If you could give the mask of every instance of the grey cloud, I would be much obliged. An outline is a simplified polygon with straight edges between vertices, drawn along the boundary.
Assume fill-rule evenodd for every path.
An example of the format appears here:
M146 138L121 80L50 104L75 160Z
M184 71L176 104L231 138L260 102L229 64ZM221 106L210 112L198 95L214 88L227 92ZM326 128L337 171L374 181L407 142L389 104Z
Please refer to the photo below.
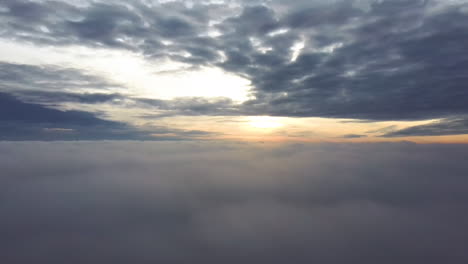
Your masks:
M239 109L239 105L234 104L232 100L228 98L218 98L210 99L195 97L184 98L178 98L171 100L163 100L153 99L135 98L135 100L138 104L158 110L162 110L163 112L159 114L143 116L147 118L158 118L166 116L173 116L177 115L184 116L198 116L202 115L215 116L229 116L246 114Z
M0 93L0 115L1 127L0 140L85 140L135 138L133 139L144 138L144 134L121 123L109 121L98 118L91 113L80 111L63 111L47 108L37 104L25 103L8 94Z
M348 135L344 135L343 138L349 139L358 138L363 138L367 137L367 135L353 134L346 134Z
M46 104L50 104L54 105L60 103L67 103L71 102L73 103L94 104L110 102L110 103L121 100L125 100L127 98L121 94L115 93L78 93L56 92L51 92L32 90L34 91L29 91L15 92L14 94L21 98L35 103Z
M0 222L2 258L9 263L45 262L50 263L155 263L282 263L293 258L296 263L320 262L325 264L352 263L440 263L446 261L456 264L466 263L468 256L465 249L468 233L464 227L468 217L465 209L467 200L466 147L459 145L373 144L301 144L270 147L236 143L167 142L151 143L126 142L74 143L12 143L0 142L0 165L2 172L0 188L2 217Z
M3 38L28 41L41 45L85 45L93 47L124 49L145 54L149 58L169 57L176 60L180 60L184 58L177 55L184 51L192 51L197 58L197 49L201 50L201 46L193 47L190 43L195 43L202 33L206 32L210 20L203 11L207 6L197 4L195 8L187 9L186 5L176 2L171 2L152 5L143 1L126 2L116 1L105 2L95 1L90 1L83 5L77 6L67 3L52 1L34 2L23 0L19 1L6 1L0 4L4 6L7 11L0 14L0 20L6 24L5 30L0 33ZM30 16L28 12L15 12L13 7L17 5L28 6L38 6L30 11L36 18L33 24L24 23ZM204 55L209 57L203 61L201 58L198 62L208 62L207 59L217 58L217 53L210 53L204 50ZM162 43L166 40L171 40L174 44L168 47ZM218 5L209 5L211 9L216 9Z
M391 126L388 126L381 128L373 130L368 131L365 133L388 133L393 132L397 130L398 130L398 126L394 125L389 125Z
M2 103L1 106L2 109L0 117L2 121L14 121L37 122L55 122L63 124L67 124L77 122L78 124L89 125L106 124L112 124L112 122L108 122L94 117L92 114L78 111L62 111L51 109L35 104L25 103L8 94L0 93L1 97L0 98Z
M370 12L357 18L354 28L345 29L343 24L330 28L315 27L319 32L311 36L309 45L317 44L314 38L328 37L331 31L336 43L341 43L342 47L336 49L332 52L321 52L309 53L306 49L296 62L286 67L273 68L254 82L261 97L276 93L288 92L288 96L252 102L274 115L313 116L337 117L382 120L422 119L466 112L465 97L461 71L466 61L462 46L466 16L456 9L450 9L436 15L425 15L426 4L412 1L401 1L391 4L386 0L379 4L375 4ZM396 6L403 12L396 12L391 8Z
M257 99L245 104L245 108L257 112L280 116L314 116L338 118L350 118L374 120L412 120L442 117L466 112L466 96L463 86L463 75L460 71L466 67L463 49L466 15L455 6L444 10L436 14L428 14L429 1L380 1L373 4L369 13L358 10L353 11L353 6L348 3L340 2L322 13L316 24L306 26L312 33L298 30L299 26L293 27L290 34L304 34L306 41L306 47L295 62L289 62L290 51L273 49L272 55L267 55L269 63L262 63L263 56L257 55L252 47L246 47L225 63L228 69L245 73L254 83ZM343 11L353 17L353 22L342 21ZM293 12L290 17L301 16ZM338 45L334 49L329 45Z
M26 39L37 44L60 45L75 44L127 49L144 54L149 59L167 57L197 66L204 65L219 67L250 79L257 98L241 106L241 112L280 116L347 118L374 120L417 120L445 117L467 113L465 84L467 63L465 48L468 19L463 8L467 5L462 2L433 9L440 2L420 0L367 1L365 9L354 1L336 1L326 4L324 0L285 5L284 1L278 1L249 4L239 0L239 9L196 1L191 8L179 1L152 5L137 1L129 3L117 2L102 3L91 2L81 7L47 1L34 3L6 1L2 3L10 11L2 12L2 18L5 23L4 38ZM301 40L305 40L305 46L295 61L291 60L293 53L291 48ZM218 29L220 36L208 36L208 30ZM271 34L279 29L289 30L283 34ZM36 23L23 23L25 15ZM49 28L49 32L36 29L42 26ZM171 45L164 45L162 41L172 41ZM11 8L16 5L23 5L19 9Z
M92 113L81 111L64 111L48 108L38 104L28 103L23 102L8 94L0 93L0 141L46 141L69 140L181 140L189 140L198 139L205 136L212 135L212 133L203 131L192 130L174 129L166 127L136 128L126 124L102 119L97 117ZM83 103L83 97L76 96Z
M120 86L100 77L96 76L89 72L75 69L50 65L46 66L38 66L0 62L0 89L5 92L9 92L26 93L27 91L50 92L56 92L58 93L68 91L80 92L85 89L101 90L106 91Z
M170 100L160 100L154 99L136 98L113 92L116 88L120 90L124 87L101 78L79 70L54 66L39 66L5 63L0 63L0 69L3 70L0 74L0 92L6 92L19 98L25 102L53 107L59 107L72 103L79 104L111 104L129 107L144 108L149 111L153 109L165 112L152 115L147 115L147 117L155 117L181 115L234 115L244 114L240 106L235 104L231 99L225 98L216 98L212 99L198 98L178 98ZM86 92L86 89L100 89L104 93L94 93Z
M385 137L393 137L416 136L434 136L451 135L455 135L468 134L468 119L465 117L454 117L445 119L425 125L414 126L407 128L399 130L395 130L390 132L383 135Z
M133 13L124 6L120 5L95 4L84 12L86 16L78 21L67 21L64 25L64 29L71 29L71 35L75 35L83 39L106 44L110 46L119 46L117 39L120 33L126 32L133 34L139 34L138 30L142 30L142 21L137 14Z
M358 9L353 6L353 1L340 1L340 4L329 4L315 5L297 10L294 10L291 14L287 15L286 19L286 23L289 27L294 28L314 28L321 25L328 24L337 25L341 25L348 22L352 18L362 14L362 10Z
M243 11L239 16L225 20L219 27L224 31L230 32L230 31L234 30L234 32L240 36L259 35L261 36L278 28L278 22L275 16L274 11L266 6L258 5L260 6L251 6L245 7Z

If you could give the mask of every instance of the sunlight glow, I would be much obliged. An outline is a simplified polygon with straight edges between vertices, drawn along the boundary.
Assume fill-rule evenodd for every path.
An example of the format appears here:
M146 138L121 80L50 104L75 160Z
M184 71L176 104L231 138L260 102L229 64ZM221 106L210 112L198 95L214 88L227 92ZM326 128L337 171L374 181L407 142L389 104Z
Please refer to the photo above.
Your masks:
M263 129L273 129L278 128L284 126L284 124L280 122L279 123L279 118L272 117L268 116L250 116L252 117L248 117L249 123L248 123L251 127Z
M291 48L292 53L291 57L290 62L295 62L300 55L306 44L304 39L302 39L302 40L294 44Z
M125 94L130 96L157 99L172 99L180 97L203 97L207 98L224 97L229 98L236 102L242 103L250 98L251 81L238 75L213 67L190 67L190 65L165 59L149 60L142 55L124 51L96 49L76 46L55 48L37 47L12 41L13 42L0 42L0 57L9 62L33 65L58 65L65 68L71 68L92 74L116 84L112 91ZM99 86L94 89L81 90L83 92L102 92ZM190 56L188 53L179 55Z

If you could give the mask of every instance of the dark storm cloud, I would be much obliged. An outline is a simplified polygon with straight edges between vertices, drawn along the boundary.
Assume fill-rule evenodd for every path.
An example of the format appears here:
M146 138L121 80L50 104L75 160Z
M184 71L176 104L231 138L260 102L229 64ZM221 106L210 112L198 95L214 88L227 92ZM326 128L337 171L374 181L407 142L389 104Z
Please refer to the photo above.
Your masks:
M459 117L457 118L451 118L443 119L439 121L424 125L415 126L399 130L395 130L390 132L383 135L385 137L393 137L416 136L434 136L451 135L455 135L468 134L468 119L465 117Z
M151 5L142 1L122 2L118 1L104 2L95 1L79 6L49 1L34 2L22 1L2 1L1 20L4 26L2 37L48 45L83 45L122 49L138 52L153 60L165 57L190 64L195 67L202 65L220 67L251 80L256 98L239 107L240 112L261 115L344 118L375 120L417 120L448 117L467 113L467 75L463 72L468 66L466 47L468 39L468 26L467 3L444 4L440 1L412 0L396 0L368 1L367 7L363 8L364 1L300 1L296 4L276 1L249 3L237 0L238 8L195 1L189 8L187 3L179 1ZM292 48L302 40L305 46L294 61ZM218 35L209 35L216 29Z
M1 190L0 246L3 261L11 264L35 262L55 264L60 263L280 263L286 262L336 264L340 263L427 264L448 262L456 264L467 263L468 257L465 248L468 241L466 204L468 189L466 147L455 145L374 144L346 145L342 144L292 145L277 147L258 147L242 144L101 142L97 143L4 143L0 144Z

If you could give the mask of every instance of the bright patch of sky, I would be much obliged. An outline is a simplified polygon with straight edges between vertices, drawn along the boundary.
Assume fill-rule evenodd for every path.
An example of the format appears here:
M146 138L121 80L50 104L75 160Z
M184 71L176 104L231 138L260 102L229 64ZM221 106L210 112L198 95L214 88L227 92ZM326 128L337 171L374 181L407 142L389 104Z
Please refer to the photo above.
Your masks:
M232 73L228 73L220 69L207 67L189 68L189 65L168 60L147 61L143 56L129 52L113 50L95 49L84 47L69 47L57 48L35 47L23 43L7 42L0 42L0 59L6 62L34 65L55 65L63 67L69 67L89 72L121 85L127 89L117 91L132 96L159 99L171 99L181 97L205 97L209 98L226 97L236 102L242 102L249 99L250 81ZM96 87L97 92L100 87ZM93 92L88 90L83 92Z

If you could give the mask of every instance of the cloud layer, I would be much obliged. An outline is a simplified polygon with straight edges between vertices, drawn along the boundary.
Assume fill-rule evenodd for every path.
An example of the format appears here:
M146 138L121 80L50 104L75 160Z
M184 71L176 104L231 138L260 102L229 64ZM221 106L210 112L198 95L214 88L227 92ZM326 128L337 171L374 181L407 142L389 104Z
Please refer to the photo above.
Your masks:
M468 198L466 147L455 145L376 144L328 144L275 146L215 143L138 143L134 142L68 143L5 143L0 143L0 192L1 196L0 243L2 261L8 263L109 263L282 263L293 260L297 263L426 263L466 263L468 256L465 249L468 238L466 205Z
M79 111L64 111L47 108L39 104L25 103L8 94L0 93L0 140L5 141L18 141L41 140L46 141L69 140L179 140L194 139L213 134L209 132L194 130L173 129L166 127L154 127L150 130L138 129L123 123L105 120L98 117L89 112ZM54 96L63 96L69 99L84 100L107 100L108 97L104 95L73 96L70 94L53 93Z

